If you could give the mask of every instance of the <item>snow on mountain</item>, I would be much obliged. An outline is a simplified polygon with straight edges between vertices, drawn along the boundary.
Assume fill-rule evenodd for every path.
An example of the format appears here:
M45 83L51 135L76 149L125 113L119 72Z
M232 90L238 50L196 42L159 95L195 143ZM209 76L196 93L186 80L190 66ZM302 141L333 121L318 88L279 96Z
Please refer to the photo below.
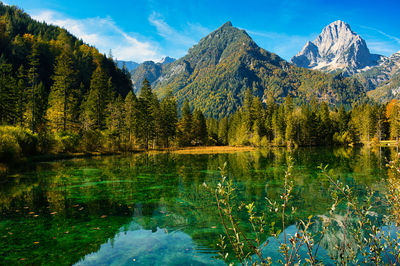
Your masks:
M320 70L327 72L334 72L341 71L346 75L351 75L358 72L362 69L376 65L386 58L380 55L371 54L364 40L357 34L351 30L350 25L342 21L338 20L330 24L324 28L319 36L312 42L309 41L299 53L292 58L291 62L297 66Z

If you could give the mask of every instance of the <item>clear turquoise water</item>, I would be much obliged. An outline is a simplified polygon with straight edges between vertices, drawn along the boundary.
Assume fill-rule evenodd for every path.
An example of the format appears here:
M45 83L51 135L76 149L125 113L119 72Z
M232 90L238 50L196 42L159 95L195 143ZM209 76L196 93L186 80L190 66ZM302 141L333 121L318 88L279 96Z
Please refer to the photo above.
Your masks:
M219 169L227 161L227 171L237 187L237 203L256 201L257 211L266 211L264 197L277 199L282 190L283 178L289 155L294 158L293 176L295 185L293 204L299 211L289 219L289 231L294 230L297 219L326 214L330 206L329 181L321 175L318 166L328 164L333 176L339 177L355 189L361 198L364 194L366 185L378 190L384 189L382 181L387 178L386 161L392 156L390 150L304 148L289 152L284 150L244 152L229 154L191 155L165 154L144 154L89 158L32 164L20 169L14 169L10 175L0 181L0 265L10 265L20 263L28 264L69 265L196 265L223 264L217 254L218 237L223 232L213 197L201 187L203 183L213 184L220 179ZM335 256L328 238L321 249L321 257ZM273 241L264 252L278 258ZM278 217L268 214L267 219L279 223ZM249 228L243 223L244 231Z

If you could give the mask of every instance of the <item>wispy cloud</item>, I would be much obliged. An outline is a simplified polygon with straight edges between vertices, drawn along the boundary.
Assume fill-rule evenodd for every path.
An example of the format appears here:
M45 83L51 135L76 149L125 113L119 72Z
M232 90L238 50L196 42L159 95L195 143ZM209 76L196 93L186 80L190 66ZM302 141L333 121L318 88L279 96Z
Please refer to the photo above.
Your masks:
M391 44L384 41L372 40L373 41L368 41L368 48L374 53L386 55L390 55L394 53L399 50L399 47L395 47L397 46Z
M314 39L317 34L311 34L306 36L294 35L290 35L282 33L272 32L257 31L247 30L247 32L257 40L259 41L259 45L268 51L273 52L277 54L287 60L289 60L300 51L305 44L309 41Z
M151 25L155 26L157 30L157 32L160 36L169 41L175 43L179 43L183 45L191 45L195 43L195 40L190 37L187 35L179 32L166 23L166 22L159 13L153 12L149 17L149 21Z
M89 44L98 48L101 52L106 53L111 49L113 54L117 59L126 60L131 60L139 62L147 60L156 60L161 58L160 50L158 44L143 40L139 40L139 38L133 34L124 31L109 17L102 18L98 17L79 19L70 18L60 13L50 10L37 10L32 13L32 17L37 20L42 21L62 27Z
M383 31L372 27L366 26L360 26L360 27L371 30L375 31L388 38L398 43L399 45L400 43L400 38L389 34L384 32Z
M190 23L190 22L186 25L188 25L188 30L186 31L192 34L199 35L203 37L210 33L212 31L208 28L203 26L198 23Z
M368 46L372 52L380 54L383 54L388 56L400 50L400 38L396 36L387 33L379 29L372 27L361 25L359 25L359 27L365 30L367 30L366 39Z

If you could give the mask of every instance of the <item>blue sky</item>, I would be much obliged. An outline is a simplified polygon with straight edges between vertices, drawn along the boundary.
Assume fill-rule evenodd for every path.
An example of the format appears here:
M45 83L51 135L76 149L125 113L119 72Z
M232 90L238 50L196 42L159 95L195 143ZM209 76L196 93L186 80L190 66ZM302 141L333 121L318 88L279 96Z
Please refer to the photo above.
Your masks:
M326 25L339 19L349 23L354 31L361 35L366 41L371 52L388 56L400 50L400 24L399 20L400 0L385 1L365 0L335 0L326 1L320 0L241 1L231 0L123 0L106 1L102 0L4 0L6 4L19 6L36 19L61 26L90 44L95 46L101 51L107 53L111 49L115 58L140 62L147 60L159 60L162 56L180 57L186 54L186 51L203 37L227 21L231 21L234 26L245 29L258 45L265 49L276 53L288 61L300 50L308 40L314 40Z

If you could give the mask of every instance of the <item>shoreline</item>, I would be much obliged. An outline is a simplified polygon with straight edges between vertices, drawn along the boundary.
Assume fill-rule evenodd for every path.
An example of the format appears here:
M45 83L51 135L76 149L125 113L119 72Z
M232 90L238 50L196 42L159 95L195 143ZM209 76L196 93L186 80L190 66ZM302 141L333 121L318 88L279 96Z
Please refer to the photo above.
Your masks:
M11 162L0 162L0 176L7 173L11 168L20 166L26 164L42 162L50 162L60 160L65 160L74 159L95 157L104 156L112 156L133 154L146 153L152 154L161 153L189 154L218 154L225 153L244 152L253 151L258 148L252 147L242 146L238 147L232 146L196 146L194 147L182 147L159 149L150 149L148 150L140 149L124 152L125 151L111 152L92 152L62 153L52 153L48 154L36 155L29 157L20 158L19 160Z
M147 151L150 153L155 152L155 153L160 152L168 153L183 154L216 154L225 153L244 152L253 151L258 149L257 147L245 146L195 146L193 147L185 147L169 148L158 150L151 150Z
M12 167L18 167L24 164L62 160L85 158L104 156L112 156L133 154L146 153L153 154L162 153L185 154L191 154L195 155L202 154L219 154L241 152L247 152L254 151L262 147L242 146L193 146L191 147L177 147L169 148L151 149L147 150L143 149L139 149L125 152L124 151L112 152L94 152L62 153L55 153L31 156L32 157L26 157L10 163L4 162L0 162L0 176L7 173ZM398 146L396 140L384 140L378 143L366 142L357 144L372 147L389 147L393 148ZM272 146L268 148L275 148L281 146Z

